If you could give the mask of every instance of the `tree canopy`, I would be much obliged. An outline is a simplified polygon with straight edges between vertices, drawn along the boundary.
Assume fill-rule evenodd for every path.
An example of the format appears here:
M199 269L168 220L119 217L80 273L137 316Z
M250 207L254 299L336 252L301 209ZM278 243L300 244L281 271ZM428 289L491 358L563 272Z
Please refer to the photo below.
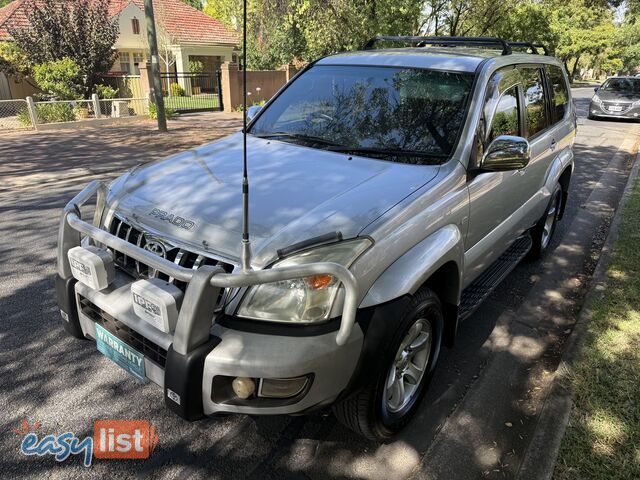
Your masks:
M426 35L499 36L508 40L538 42L546 44L553 54L562 59L572 73L577 73L580 66L613 72L617 70L629 71L640 65L640 0L509 0L501 3L491 0L248 0L248 64L251 69L275 68L292 60L309 61L327 54L360 47L367 39L377 34L398 35L422 34ZM242 26L242 0L208 0L204 12L238 31Z
M76 0L72 2L61 2L57 0L41 0L30 5L27 11L28 25L10 27L9 32L17 45L32 66L67 59L72 60L79 67L79 76L84 96L90 94L102 75L108 71L115 61L117 53L113 48L119 32L117 22L109 18L108 11L109 0Z

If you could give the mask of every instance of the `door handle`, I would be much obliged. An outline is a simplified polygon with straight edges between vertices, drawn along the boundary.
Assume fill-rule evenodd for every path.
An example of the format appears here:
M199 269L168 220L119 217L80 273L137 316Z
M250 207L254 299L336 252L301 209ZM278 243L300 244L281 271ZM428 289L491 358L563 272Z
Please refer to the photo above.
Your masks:
M552 139L550 146L550 150L553 151L556 149L557 143L555 139Z

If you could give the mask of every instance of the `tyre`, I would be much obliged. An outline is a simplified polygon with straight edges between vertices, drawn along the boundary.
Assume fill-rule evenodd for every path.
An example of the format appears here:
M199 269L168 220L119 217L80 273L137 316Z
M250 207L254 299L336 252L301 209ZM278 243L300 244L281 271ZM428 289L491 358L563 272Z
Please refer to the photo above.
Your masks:
M422 288L415 295L404 311L396 329L381 353L382 357L381 367L374 374L374 378L369 384L334 406L334 413L340 422L357 433L367 438L378 441L387 440L404 427L414 415L423 397L434 370L439 354L443 329L443 316L441 303L433 291L427 288Z
M558 219L562 206L563 197L562 190L560 185L556 185L547 208L544 214L535 226L531 230L531 235L533 243L529 256L532 259L540 259L545 252L550 244L557 225Z

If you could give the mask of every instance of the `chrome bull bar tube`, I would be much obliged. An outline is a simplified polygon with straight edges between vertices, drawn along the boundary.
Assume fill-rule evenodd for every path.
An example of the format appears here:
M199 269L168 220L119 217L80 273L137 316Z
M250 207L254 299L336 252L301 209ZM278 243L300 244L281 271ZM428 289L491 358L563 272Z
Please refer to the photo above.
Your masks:
M174 349L183 355L195 348L206 340L210 326L204 321L202 309L203 305L192 305L188 303L210 303L212 295L216 299L218 295L208 289L231 288L238 288L308 277L321 274L329 274L337 278L343 285L345 292L340 326L336 338L337 345L344 345L350 336L355 320L357 307L358 287L356 279L346 267L332 262L324 262L237 273L227 273L219 268L204 266L196 270L185 268L135 245L81 219L79 213L79 207L88 201L94 194L98 194L97 207L101 209L106 197L106 187L101 181L92 182L67 204L62 215L58 241L58 271L61 276L68 278L71 274L67 256L69 249L80 244L80 233L98 242L146 264L155 269L181 281L189 283L174 335ZM211 305L210 314L213 315L213 306Z

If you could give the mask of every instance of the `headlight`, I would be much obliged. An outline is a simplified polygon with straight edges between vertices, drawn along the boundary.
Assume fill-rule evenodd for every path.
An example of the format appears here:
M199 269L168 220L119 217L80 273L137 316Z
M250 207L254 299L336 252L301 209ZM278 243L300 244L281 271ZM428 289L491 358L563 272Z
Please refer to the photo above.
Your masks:
M303 324L321 322L328 319L339 287L339 281L328 273L305 278L259 285L250 288L241 303L237 316L275 322L299 323ZM275 263L272 267L281 267L306 264L318 262L335 262L348 268L371 244L370 239L358 239L328 245L297 254Z
M640 100L637 100L632 103L632 107L640 107Z
M602 102L602 101L598 95L596 94L593 95L592 101L598 104L601 104Z

